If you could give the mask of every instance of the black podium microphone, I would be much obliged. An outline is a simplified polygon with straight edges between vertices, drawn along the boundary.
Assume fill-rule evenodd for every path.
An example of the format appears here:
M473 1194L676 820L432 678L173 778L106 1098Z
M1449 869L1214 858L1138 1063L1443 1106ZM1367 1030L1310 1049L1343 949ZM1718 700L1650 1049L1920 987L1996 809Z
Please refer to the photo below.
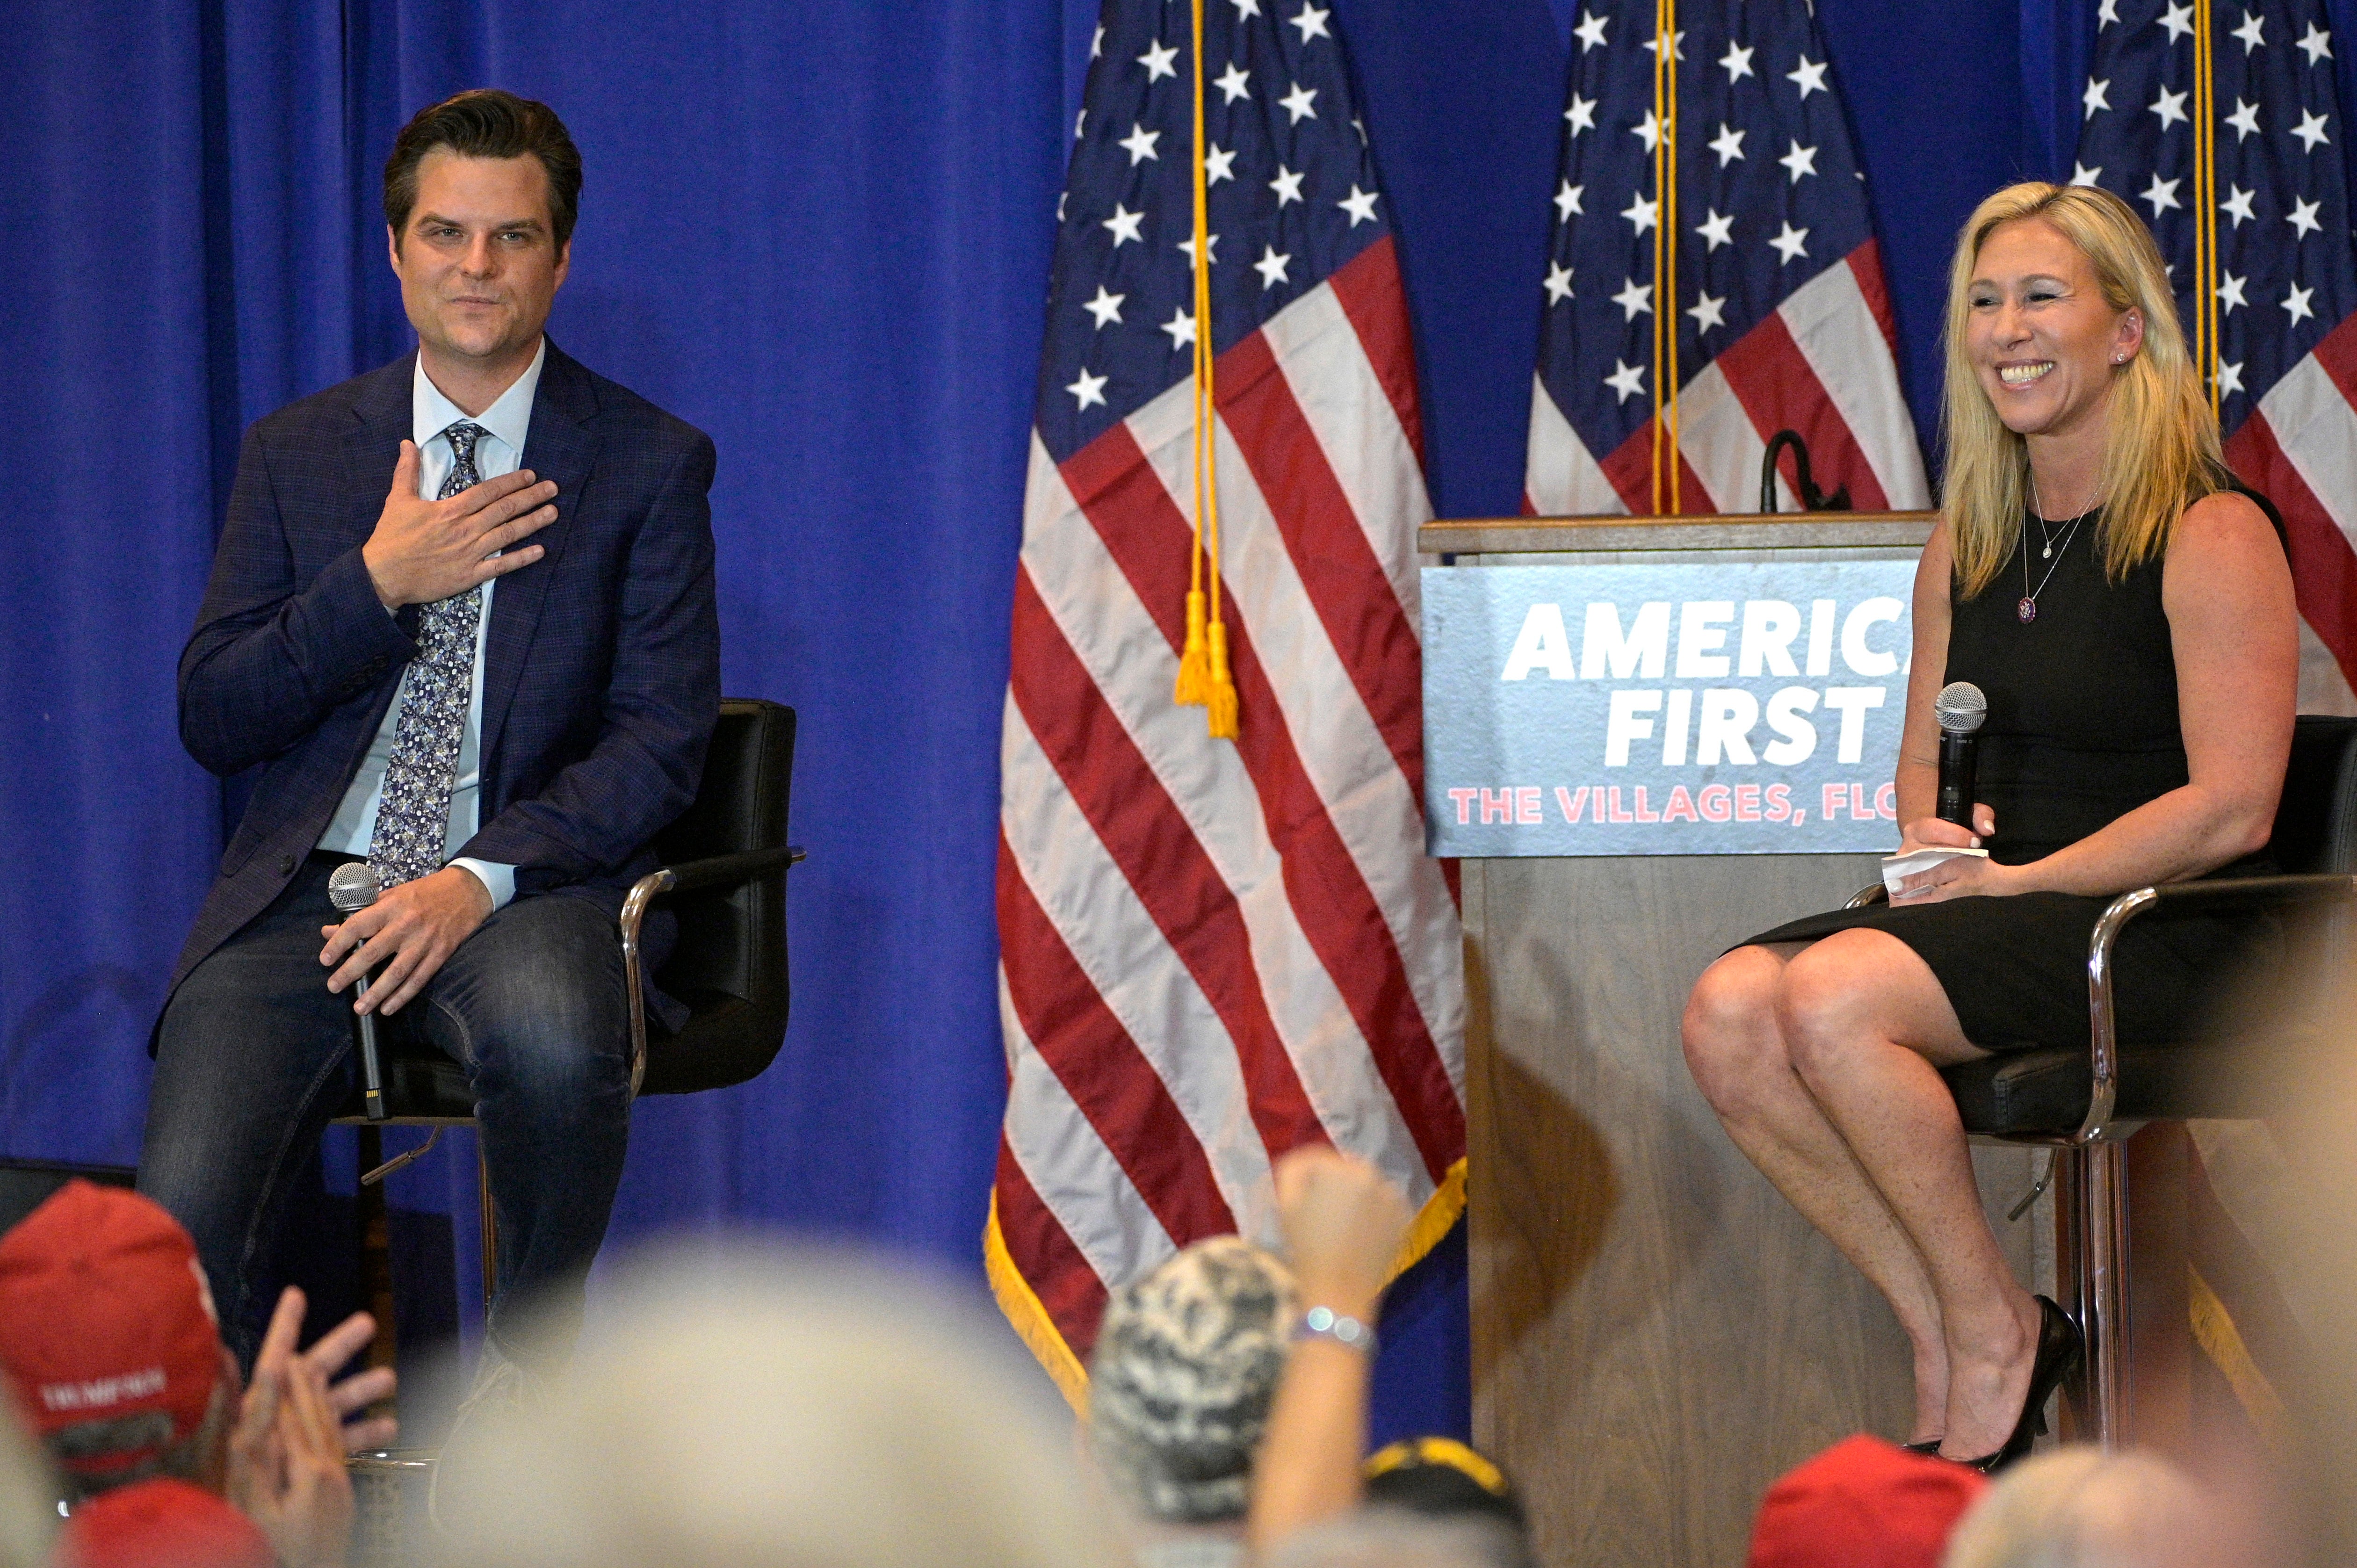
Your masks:
M346 918L373 904L381 892L377 875L364 860L342 864L331 873L328 885L329 901ZM365 1114L370 1121L386 1120L375 1016L371 1012L356 1015L359 1053L361 1066ZM355 984L355 999L366 997L370 979L364 973Z
M1976 796L1976 733L1986 720L1986 702L1982 690L1969 682L1953 682L1943 688L1934 702L1934 714L1942 732L1938 761L1936 816L1974 832L1973 809Z

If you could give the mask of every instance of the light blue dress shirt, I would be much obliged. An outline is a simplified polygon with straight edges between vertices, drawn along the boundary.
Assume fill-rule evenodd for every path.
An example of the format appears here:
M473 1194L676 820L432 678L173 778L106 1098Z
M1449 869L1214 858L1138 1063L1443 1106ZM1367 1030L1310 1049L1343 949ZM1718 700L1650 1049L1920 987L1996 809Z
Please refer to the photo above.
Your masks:
M479 478L486 481L518 470L546 351L545 338L522 374L482 414L468 416L433 385L420 358L413 380L413 438L420 452L419 495L434 499L455 461L446 432L454 424L470 421L489 433L476 444L475 456ZM457 760L444 850L447 863L464 866L485 886L496 911L512 899L515 867L455 854L479 829L480 745L487 639L497 578L483 582L468 707ZM317 846L324 851L366 856L382 798L383 779L411 679L407 671L360 768Z

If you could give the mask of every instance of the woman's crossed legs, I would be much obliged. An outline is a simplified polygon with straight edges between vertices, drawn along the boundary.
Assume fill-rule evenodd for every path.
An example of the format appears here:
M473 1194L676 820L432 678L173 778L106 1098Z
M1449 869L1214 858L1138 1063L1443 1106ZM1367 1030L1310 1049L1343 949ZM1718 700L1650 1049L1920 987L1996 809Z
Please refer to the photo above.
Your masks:
M1913 1441L1940 1438L1949 1457L1975 1458L2000 1448L2022 1413L2040 1323L2034 1299L2017 1283L1985 1217L1959 1116L1937 1069L1978 1057L1932 971L1910 947L1884 931L1851 929L1813 943L1738 948L1706 969L1691 993L1683 1024L1685 1054L1696 1082L1741 1151L1889 1299L1912 1344L1917 1401Z

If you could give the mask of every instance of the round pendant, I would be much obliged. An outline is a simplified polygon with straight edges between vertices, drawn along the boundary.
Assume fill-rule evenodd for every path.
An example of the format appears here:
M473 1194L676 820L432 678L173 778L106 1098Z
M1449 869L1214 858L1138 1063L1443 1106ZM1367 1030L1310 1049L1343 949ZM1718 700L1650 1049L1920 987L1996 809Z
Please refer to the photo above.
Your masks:
M2050 559L2053 553L2051 546L2050 545L2042 550L2041 554L2041 559Z
M2024 597L2018 602L2018 618L2025 624L2036 619L2037 607L2033 598Z

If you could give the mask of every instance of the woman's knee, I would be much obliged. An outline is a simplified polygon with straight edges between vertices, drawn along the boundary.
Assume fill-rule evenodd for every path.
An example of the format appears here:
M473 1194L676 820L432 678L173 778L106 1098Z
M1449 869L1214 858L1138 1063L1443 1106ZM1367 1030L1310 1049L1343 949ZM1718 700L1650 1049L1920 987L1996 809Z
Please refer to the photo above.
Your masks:
M1775 1013L1793 1065L1806 1081L1837 1069L1856 1050L1877 1036L1889 975L1889 949L1900 945L1883 932L1861 929L1838 932L1813 945L1785 964L1775 998Z
M1738 1112L1762 1076L1790 1071L1775 1011L1781 960L1758 948L1740 948L1722 957L1705 971L1691 991L1682 1019L1682 1040L1688 1069L1706 1099L1721 1112Z

